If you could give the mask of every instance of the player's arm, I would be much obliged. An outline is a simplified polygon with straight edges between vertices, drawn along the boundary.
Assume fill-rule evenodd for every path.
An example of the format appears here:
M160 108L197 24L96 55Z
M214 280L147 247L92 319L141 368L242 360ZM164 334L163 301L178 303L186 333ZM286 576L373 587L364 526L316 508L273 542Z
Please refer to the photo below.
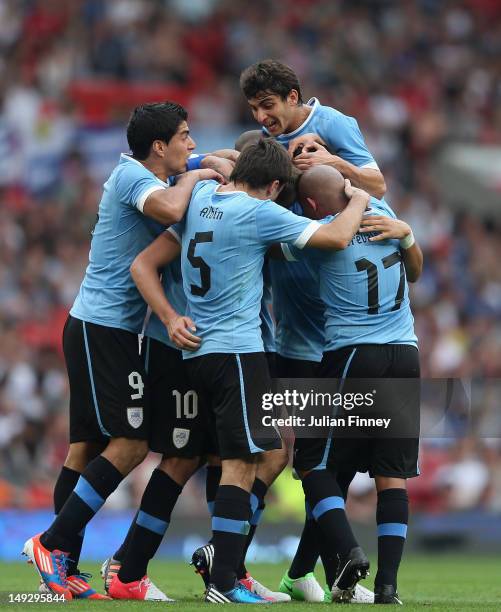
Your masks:
M388 239L396 239L400 240L400 248L408 282L416 282L419 278L422 272L423 264L423 254L418 244L413 235L411 227L404 221L384 216L372 215L362 220L360 233L379 232L378 235L369 237L369 241L376 242Z
M228 158L223 157L215 154L207 154L203 159L200 164L201 169L211 169L217 172L223 176L228 181L236 163Z
M313 247L322 249L341 250L347 247L359 228L364 213L371 198L368 193L360 189L352 187L349 180L345 178L345 193L350 200L342 212L337 215L331 222L321 225L312 235L306 243L306 247Z
M366 191L371 195L379 199L383 197L386 192L386 185L382 172L377 168L359 167L347 161L336 155L330 153L324 145L311 140L309 145L304 146L302 152L294 158L294 164L299 170L304 171L313 166L318 164L329 165L337 169L344 177L349 179L353 186L357 187Z
M201 169L187 172L179 176L175 185L166 189L157 189L148 195L143 205L142 213L154 219L164 225L170 225L181 220L189 203L194 186L198 181L211 179L216 180L221 183L225 182L224 177L216 171L209 169Z
M159 270L170 263L179 256L181 247L177 240L169 232L165 232L137 256L131 266L130 271L135 283L144 299L167 328L171 340L180 348L188 350L195 350L199 347L201 339L192 333L197 328L191 318L178 314L169 302L164 292L160 279Z
M233 149L227 148L225 149L221 149L213 151L209 155L225 159L230 161L234 163L237 161L239 155L240 155L239 151Z

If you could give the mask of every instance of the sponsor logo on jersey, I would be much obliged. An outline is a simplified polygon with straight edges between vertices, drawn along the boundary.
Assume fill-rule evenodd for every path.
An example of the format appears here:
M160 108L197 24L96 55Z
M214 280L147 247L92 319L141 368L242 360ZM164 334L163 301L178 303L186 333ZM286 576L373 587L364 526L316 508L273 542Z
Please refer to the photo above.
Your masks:
M181 449L188 443L190 434L190 430L182 428L174 428L173 433L173 441L174 445L177 449Z
M127 410L127 418L128 422L134 429L138 429L142 425L143 421L143 407L128 407Z

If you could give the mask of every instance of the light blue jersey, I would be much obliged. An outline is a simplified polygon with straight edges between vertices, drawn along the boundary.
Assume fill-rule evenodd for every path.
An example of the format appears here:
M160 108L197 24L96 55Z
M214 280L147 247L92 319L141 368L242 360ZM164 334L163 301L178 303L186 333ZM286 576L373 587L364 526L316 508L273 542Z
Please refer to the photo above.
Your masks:
M333 108L321 105L317 98L311 98L307 104L312 110L302 125L292 132L278 136L276 140L287 147L290 141L298 136L308 133L317 133L326 143L331 153L336 155L358 167L371 168L378 168L377 164L368 150L365 142L355 118L348 116Z
M260 318L261 322L261 332L263 341L264 351L268 353L276 351L275 336L275 325L270 310L273 301L272 292L272 284L270 266L270 261L265 261L263 268L263 294L261 302Z
M181 272L181 265L180 258L178 258L162 269L162 285L167 298L170 303L176 312L182 315L185 315L187 301L184 291ZM170 340L166 327L154 312L151 312L144 334L146 337L150 337L163 343L174 349L180 349Z
M298 216L271 201L253 198L243 192L219 192L216 181L201 181L194 190L184 221L168 230L182 239L181 263L184 287L188 302L187 314L196 322L197 334L203 339L200 349L194 352L185 352L184 357L189 358L211 353L242 353L263 351L260 314L263 286L262 272L264 256L268 247L275 242L291 243L301 250L320 224Z
M156 190L168 188L168 184L159 179L139 162L127 155L122 155L120 161L104 185L104 189L98 212L98 220L93 232L88 266L77 297L70 312L76 318L101 325L130 331L136 333L140 333L146 310L146 306L134 283L130 273L130 266L137 255L152 242L159 232L159 225L143 215L142 210L147 197Z
M417 338L414 331L414 320L411 312L404 266L400 252L399 241L394 239L377 242L369 242L369 234L357 233L347 248L339 251L324 251L316 249L306 249L302 252L287 246L283 247L284 253L292 258L307 258L318 270L320 282L320 295L326 306L325 351L332 351L348 346L362 344L409 344L417 347ZM378 215L383 215L395 218L394 211L385 203L371 197L371 213ZM329 222L333 217L328 217L321 222Z
M295 262L273 260L269 261L272 282L273 298L273 310L276 322L276 350L279 355L287 358L317 362L321 361L324 349L325 306L320 297L318 269L311 265L310 258L305 257ZM290 209L297 214L303 214L300 205L296 204Z

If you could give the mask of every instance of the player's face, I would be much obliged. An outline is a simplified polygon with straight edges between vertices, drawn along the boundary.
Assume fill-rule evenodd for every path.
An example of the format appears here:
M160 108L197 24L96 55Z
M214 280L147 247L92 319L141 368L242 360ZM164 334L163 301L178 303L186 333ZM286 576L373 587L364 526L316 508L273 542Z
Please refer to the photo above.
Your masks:
M164 160L166 169L169 175L177 174L185 171L188 158L194 150L196 145L189 132L188 122L184 121L179 126L177 132L171 139L164 150Z
M267 129L271 136L278 136L288 131L289 126L293 120L297 107L297 92L293 89L285 100L276 94L266 92L258 93L255 97L248 100L250 106L255 120L261 125Z

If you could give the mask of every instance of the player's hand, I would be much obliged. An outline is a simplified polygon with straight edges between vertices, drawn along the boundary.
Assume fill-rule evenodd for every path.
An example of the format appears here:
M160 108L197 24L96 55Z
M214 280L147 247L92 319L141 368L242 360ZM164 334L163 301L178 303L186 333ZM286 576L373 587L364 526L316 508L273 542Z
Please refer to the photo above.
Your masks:
M223 176L227 180L228 180L234 168L235 164L228 159L223 158L212 155L207 155L201 162L201 169L211 169L217 172Z
M304 171L315 165L330 164L336 160L337 156L333 156L324 146L316 142L311 143L311 144L304 146L300 154L293 158L293 163L296 168L302 171Z
M312 133L308 133L297 137L290 141L288 148L288 152L292 159L295 151L299 148L302 149L306 149L316 144L325 145L325 142L316 134Z
M375 236L369 237L369 241L380 241L388 239L403 239L411 233L411 229L409 225L403 221L400 220L378 215L371 215L364 218L361 223L360 233L379 232L379 234Z
M217 171L208 167L207 169L201 169L192 171L197 173L197 181L208 180L215 180L222 184L227 184L227 181L224 176ZM223 161L225 160L220 160Z
M367 192L362 189L353 186L349 179L344 179L345 186L344 190L347 197L350 200L355 197L362 197L366 199L367 208L370 201L370 196Z
M188 316L178 316L168 320L167 327L168 333L171 340L179 349L194 351L200 347L201 342L201 338L195 335L196 327L193 321Z
M214 156L232 161L232 162L236 162L240 154L240 152L234 149L226 148L224 149L219 149L210 153L209 156ZM203 159L202 162L203 165Z

